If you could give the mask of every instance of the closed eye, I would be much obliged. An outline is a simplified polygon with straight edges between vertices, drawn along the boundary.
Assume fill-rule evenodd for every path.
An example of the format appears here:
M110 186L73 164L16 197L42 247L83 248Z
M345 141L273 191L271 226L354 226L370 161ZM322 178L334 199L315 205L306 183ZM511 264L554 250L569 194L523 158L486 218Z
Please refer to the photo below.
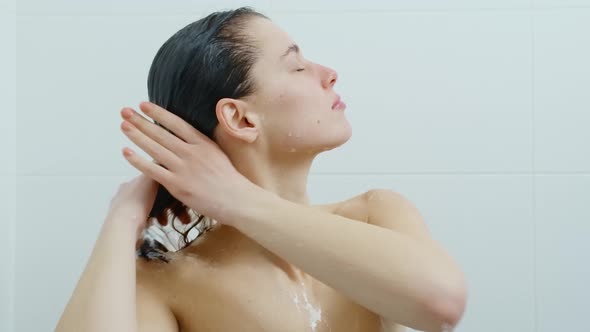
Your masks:
M303 71L306 69L304 68L301 68L297 69L298 72Z

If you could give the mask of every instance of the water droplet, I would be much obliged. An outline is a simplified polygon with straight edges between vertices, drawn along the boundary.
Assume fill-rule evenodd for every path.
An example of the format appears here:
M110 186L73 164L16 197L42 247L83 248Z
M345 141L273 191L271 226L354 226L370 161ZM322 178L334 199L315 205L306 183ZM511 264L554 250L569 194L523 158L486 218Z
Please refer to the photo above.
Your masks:
M288 135L290 138L292 136L292 132L289 132Z
M292 148L288 151L291 152L296 152L296 149L294 148Z

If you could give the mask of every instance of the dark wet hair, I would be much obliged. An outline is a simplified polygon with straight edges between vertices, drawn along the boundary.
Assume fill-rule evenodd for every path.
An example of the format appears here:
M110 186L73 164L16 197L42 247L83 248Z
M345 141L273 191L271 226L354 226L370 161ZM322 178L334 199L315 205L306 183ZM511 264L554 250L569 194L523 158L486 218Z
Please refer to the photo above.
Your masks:
M269 18L250 7L242 7L234 10L217 11L184 27L167 40L157 52L150 68L147 81L149 101L162 107L178 116L215 142L214 130L218 124L215 109L217 102L223 98L232 98L236 99L252 95L257 89L250 72L260 55L260 49L255 40L246 32L248 20L254 17ZM199 235L211 228L211 219L192 210L170 194L165 187L159 185L154 204L148 216L151 222L144 233L143 241L136 252L137 256L150 260L170 261L166 253L171 250L170 245L149 235L161 230L167 236L164 226L171 226L177 234L182 235L183 244L171 245L178 251L189 245L195 238L189 240L189 232L196 227ZM175 223L176 219L189 228L182 232L176 228ZM208 220L207 227L200 227Z

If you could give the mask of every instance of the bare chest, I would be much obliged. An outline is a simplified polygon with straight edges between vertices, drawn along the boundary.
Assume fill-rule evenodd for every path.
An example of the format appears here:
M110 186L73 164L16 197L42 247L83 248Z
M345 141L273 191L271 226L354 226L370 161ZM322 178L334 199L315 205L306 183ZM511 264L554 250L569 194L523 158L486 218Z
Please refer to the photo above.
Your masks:
M299 281L293 281L279 271L267 270L263 268L242 268L224 276L211 274L213 281L209 282L207 287L184 287L184 291L176 291L173 306L182 332L223 331L248 331L323 332L334 331L351 332L355 331L376 332L384 331L379 316L351 301L333 289L312 278Z
M186 258L165 274L167 276L158 283L177 319L182 332L232 332L236 331L249 332L275 331L290 332L405 332L404 328L397 324L383 322L379 316L354 302L338 291L308 275L300 278L294 278L281 269L265 261L238 258L234 259L214 259L202 260L203 257L216 258L228 244L222 244L220 251L210 250L211 254L205 254L205 250L197 251L201 258ZM365 206L361 198L354 198L347 201L320 207L329 212L357 220L363 220L366 215ZM222 257L234 257L232 252ZM207 263L213 261L220 262L215 264Z

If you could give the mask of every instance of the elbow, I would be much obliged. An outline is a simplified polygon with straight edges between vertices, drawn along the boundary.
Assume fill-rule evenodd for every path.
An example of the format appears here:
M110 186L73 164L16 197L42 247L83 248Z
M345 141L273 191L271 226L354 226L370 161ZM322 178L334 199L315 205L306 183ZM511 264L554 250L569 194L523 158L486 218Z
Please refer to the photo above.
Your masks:
M434 297L429 300L427 306L432 314L440 323L441 328L437 331L443 332L452 331L461 321L466 309L468 294L466 284L459 288L459 289L452 292L448 292L444 295Z
M399 311L387 313L390 315L382 315L391 321L416 330L428 332L451 332L458 326L463 316L467 302L467 287L461 287L451 291L444 292L440 291L428 293L427 300L422 300L414 301L411 307L415 311L405 311L403 315L399 310L399 306L396 307ZM423 296L427 297L425 291Z

